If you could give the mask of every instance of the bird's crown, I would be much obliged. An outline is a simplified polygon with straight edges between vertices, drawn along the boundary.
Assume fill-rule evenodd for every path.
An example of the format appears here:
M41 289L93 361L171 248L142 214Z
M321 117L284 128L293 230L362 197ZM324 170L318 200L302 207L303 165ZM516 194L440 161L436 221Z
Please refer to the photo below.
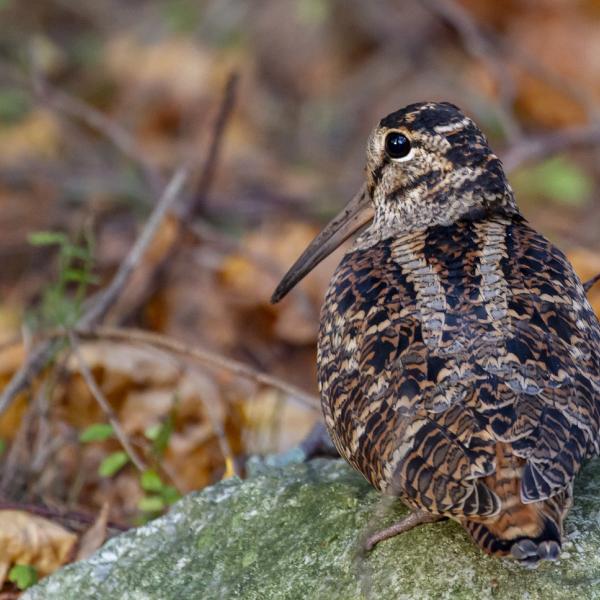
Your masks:
M375 208L375 219L370 229L381 237L382 232L390 235L436 225L447 225L461 218L468 218L486 212L517 212L513 194L507 181L499 158L492 152L484 135L474 122L451 103L426 102L412 104L383 118L370 135L367 146L367 187Z

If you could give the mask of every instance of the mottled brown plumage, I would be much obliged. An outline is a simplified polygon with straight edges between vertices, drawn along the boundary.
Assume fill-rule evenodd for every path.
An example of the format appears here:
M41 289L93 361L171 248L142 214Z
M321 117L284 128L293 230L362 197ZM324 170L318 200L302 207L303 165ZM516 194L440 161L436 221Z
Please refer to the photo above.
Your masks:
M571 504L573 481L584 460L599 453L600 405L600 325L566 256L530 226L519 211L501 165L476 125L451 104L422 103L409 106L384 118L368 139L366 201L371 201L374 218L346 254L333 276L322 311L318 351L318 376L326 425L340 454L382 492L394 494L413 509L458 520L487 553L512 556L527 563L556 558L560 551L564 517ZM389 157L389 132L402 133L410 142L410 153L397 159Z

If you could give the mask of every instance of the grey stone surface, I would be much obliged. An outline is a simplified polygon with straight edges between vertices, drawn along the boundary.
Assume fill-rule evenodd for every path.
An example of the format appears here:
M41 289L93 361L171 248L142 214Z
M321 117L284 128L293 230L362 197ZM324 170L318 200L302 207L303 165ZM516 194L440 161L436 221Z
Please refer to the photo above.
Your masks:
M383 499L342 461L318 460L284 467L265 467L246 481L231 479L180 500L167 516L115 538L87 560L62 569L27 592L22 600L149 599L356 599L362 598L391 599L574 599L600 598L600 462L588 466L578 481L575 506L567 523L568 538L561 561L529 571L509 561L489 558L473 546L459 526L451 522L426 525L379 545L368 557L360 554L358 541L367 531L388 525L407 511Z

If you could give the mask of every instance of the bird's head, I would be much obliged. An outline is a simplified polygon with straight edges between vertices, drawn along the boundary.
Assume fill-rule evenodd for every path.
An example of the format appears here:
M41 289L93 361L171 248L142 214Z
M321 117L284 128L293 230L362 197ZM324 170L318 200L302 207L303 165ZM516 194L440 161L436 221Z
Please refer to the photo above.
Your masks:
M340 214L333 219L309 246L284 277L271 298L276 303L312 269L352 234L369 224L358 239L361 245L372 245L383 239L438 225L449 225L460 219L475 218L494 212L515 213L517 209L500 160L491 150L484 135L474 122L452 104L427 102L412 104L383 118L369 136L367 147L367 182Z

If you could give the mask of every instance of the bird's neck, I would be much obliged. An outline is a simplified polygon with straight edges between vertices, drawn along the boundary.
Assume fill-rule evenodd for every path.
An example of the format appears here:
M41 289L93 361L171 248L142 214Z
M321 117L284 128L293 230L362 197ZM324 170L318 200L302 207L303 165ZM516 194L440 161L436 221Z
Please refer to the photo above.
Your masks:
M397 204L383 203L377 205L373 222L356 240L354 248L368 248L388 238L417 234L436 226L449 226L462 220L478 220L500 216L511 218L520 214L511 188L507 184L501 191L493 190L483 190L474 188L470 191L462 190L458 194L446 191L444 196L434 196L423 198L417 190L407 193Z

